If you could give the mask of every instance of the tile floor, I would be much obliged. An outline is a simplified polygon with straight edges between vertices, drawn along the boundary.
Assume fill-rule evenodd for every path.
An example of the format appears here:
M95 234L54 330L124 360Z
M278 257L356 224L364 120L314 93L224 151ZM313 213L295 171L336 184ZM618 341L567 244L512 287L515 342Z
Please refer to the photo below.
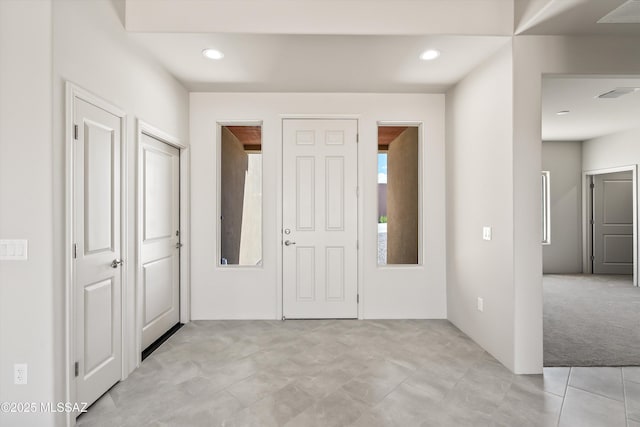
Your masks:
M515 376L454 326L443 320L358 321L354 320L308 321L196 321L186 325L157 350L126 380L116 385L77 420L79 426L360 426L575 426L640 427L640 368L548 368L543 375Z

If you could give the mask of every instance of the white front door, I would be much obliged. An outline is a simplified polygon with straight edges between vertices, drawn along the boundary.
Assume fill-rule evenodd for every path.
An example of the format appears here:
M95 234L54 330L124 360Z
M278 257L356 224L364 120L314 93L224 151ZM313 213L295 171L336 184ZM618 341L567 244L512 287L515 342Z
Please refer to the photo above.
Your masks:
M121 285L122 281L121 256L121 218L120 155L122 147L121 118L76 97L74 101L75 105L74 172L74 255L76 379L76 397L78 402L92 403L121 378L122 371L121 330Z
M593 274L618 274L633 275L633 177L631 171L597 175L593 177L593 210L593 218L594 222L593 233Z
M357 318L357 312L357 143L357 120L315 120L285 119L283 123L283 228L282 233L283 249L283 316L287 318Z
M142 203L141 280L140 295L142 299L142 349L146 348L179 322L179 265L180 255L179 216L179 150L148 135L142 134L141 147Z

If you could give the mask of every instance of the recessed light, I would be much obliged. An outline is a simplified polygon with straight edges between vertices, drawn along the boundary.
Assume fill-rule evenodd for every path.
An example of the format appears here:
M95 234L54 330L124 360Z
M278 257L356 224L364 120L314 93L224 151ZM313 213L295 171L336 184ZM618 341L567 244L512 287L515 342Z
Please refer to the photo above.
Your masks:
M209 59L213 59L216 60L221 59L225 56L224 55L223 53L215 49L211 48L207 48L202 51L203 56Z
M440 56L440 52L434 49L430 49L425 51L420 55L420 59L427 61L436 59Z
M560 116L569 114L571 112L568 110L562 110L557 112L556 111L556 115Z

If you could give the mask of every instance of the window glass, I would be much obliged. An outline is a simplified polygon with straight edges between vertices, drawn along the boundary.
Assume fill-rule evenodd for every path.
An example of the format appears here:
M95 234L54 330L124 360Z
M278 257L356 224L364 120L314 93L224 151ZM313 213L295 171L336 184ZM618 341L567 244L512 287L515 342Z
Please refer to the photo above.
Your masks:
M419 264L420 225L419 210L419 178L420 174L419 155L419 126L378 126L378 223L377 227L378 239L378 264Z
M262 144L261 126L221 126L220 169L220 265L242 265L246 266L261 265L262 261Z

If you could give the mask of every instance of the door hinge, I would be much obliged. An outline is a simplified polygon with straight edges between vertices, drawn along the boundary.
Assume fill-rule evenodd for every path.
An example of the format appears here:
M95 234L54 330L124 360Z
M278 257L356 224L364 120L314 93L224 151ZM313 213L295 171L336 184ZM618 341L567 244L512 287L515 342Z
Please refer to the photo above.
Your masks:
M74 364L74 376L77 377L79 376L79 363L77 360Z
M74 243L73 246L73 258L76 259L77 257L77 244Z
M591 255L591 260L594 261L595 260L595 256L593 255Z
M359 133L357 133L356 136L356 143L359 143Z
M356 243L356 249L359 250L359 240L357 240Z
M180 235L180 231L178 230L176 230L176 234L175 234L178 238Z
M591 225L594 225L595 223L594 219L591 219L590 222Z
M594 189L595 188L595 184L593 183L591 183L590 186L591 189Z
M357 186L356 189L356 196L359 197L359 186Z
M74 140L77 140L78 139L79 129L78 125L76 124L74 124Z
M357 294L356 302L359 303L359 294Z

